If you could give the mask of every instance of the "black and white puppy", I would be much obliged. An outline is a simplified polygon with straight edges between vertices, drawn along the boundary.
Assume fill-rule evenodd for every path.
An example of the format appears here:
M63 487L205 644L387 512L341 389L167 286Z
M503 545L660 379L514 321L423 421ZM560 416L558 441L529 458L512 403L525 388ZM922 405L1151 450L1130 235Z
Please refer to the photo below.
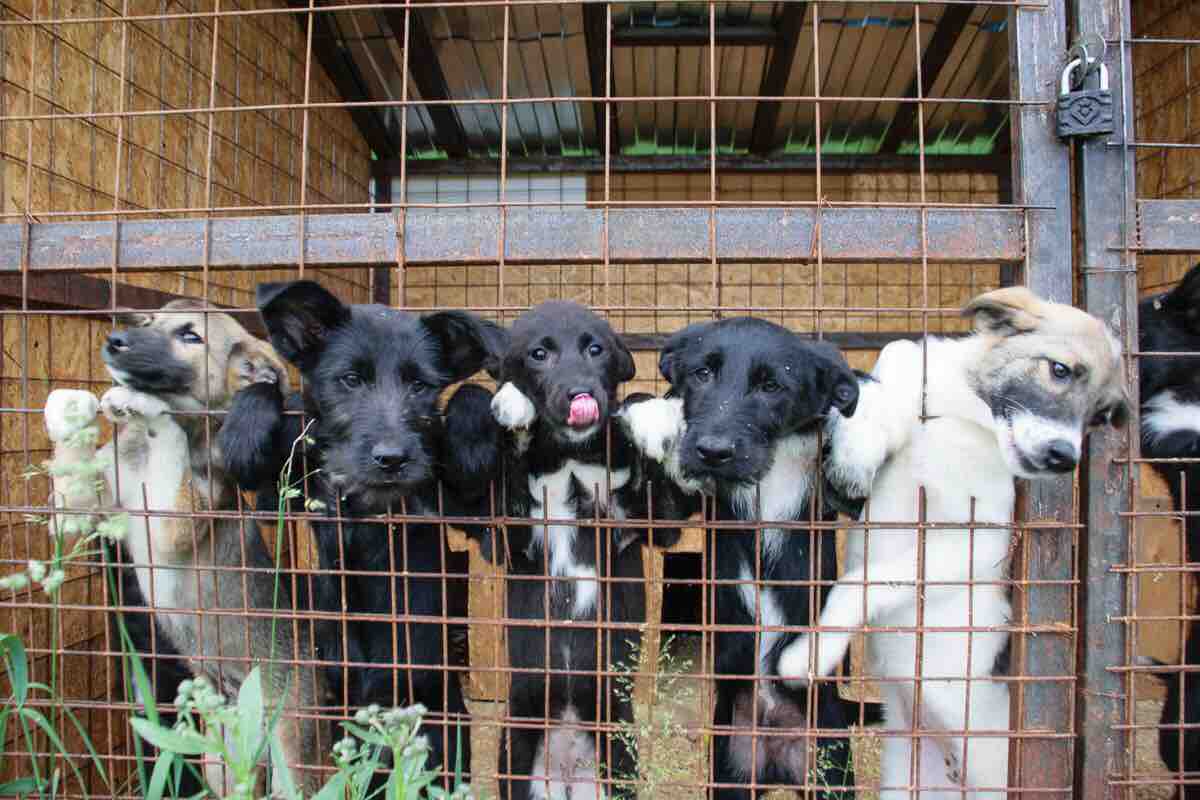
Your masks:
M661 354L660 371L671 386L669 397L629 406L621 418L639 449L662 462L680 487L699 505L698 490L713 495L710 520L755 523L744 528L714 528L709 532L708 580L715 580L715 652L716 694L713 772L715 798L750 798L749 785L802 784L813 780L832 788L821 795L837 796L836 787L855 785L848 738L821 738L811 750L802 738L780 729L807 729L812 719L820 729L844 729L856 720L832 683L820 683L812 695L817 708L810 710L808 690L791 690L778 680L780 652L799 634L785 629L813 625L830 582L837 578L835 531L772 527L776 524L834 519L828 507L813 508L819 474L819 426L830 408L852 416L858 399L857 379L840 352L825 343L809 341L777 325L750 317L692 325L669 338ZM753 726L766 731L756 736L747 733Z
M485 494L477 488L461 493L454 487L486 487L488 475L467 475L473 460L491 464L493 451L476 460L475 448L494 449L495 442L445 441L447 428L439 411L439 396L445 388L472 375L503 350L504 330L465 312L442 312L419 316L376 305L345 305L314 281L260 284L256 300L273 344L282 356L301 370L305 392L288 399L287 409L304 411L313 422L307 467L319 470L309 482L310 497L323 503L329 519L312 522L322 573L313 580L312 605L320 611L350 614L349 622L318 622L315 642L337 700L353 706L424 704L432 713L425 726L433 752L429 764L452 770L457 762L469 768L469 737L462 717L467 713L459 680L447 677L445 623L407 620L445 616L443 597L466 596L466 580L443 581L449 556L442 533L434 523L387 524L370 518L386 513L422 516L444 511L482 515L487 509L470 505ZM282 399L253 395L231 409L221 433L221 446L241 486L261 489L277 482L282 459L300 435L299 415L284 415ZM447 406L447 417L465 409L469 418L487 411L491 395L481 387L462 386ZM454 477L439 498L438 481ZM380 615L400 618L396 624L378 621Z
M503 800L534 798L596 798L624 792L611 782L633 777L634 765L621 740L582 729L632 719L632 709L617 696L610 678L597 685L597 672L634 663L635 626L645 620L642 551L646 530L578 524L577 520L647 518L647 487L656 480L622 432L607 425L618 404L618 387L635 376L634 359L607 321L577 303L551 300L518 317L511 329L509 347L495 376L501 385L492 403L495 420L508 431L504 453L508 515L532 518L529 526L510 525L498 549L508 565L508 613L512 618L548 621L546 626L512 626L507 633L512 680L508 713L514 720L502 736L499 767ZM670 487L664 478L653 487L657 518L670 518ZM680 533L657 529L653 543L669 547ZM604 630L581 622L628 623L630 627Z
M1193 461L1152 462L1152 466L1167 482L1176 510L1187 511L1184 521L1187 563L1200 561L1200 356L1193 355L1200 352L1200 264L1193 267L1173 290L1144 299L1139 306L1140 350L1144 353L1168 353L1172 355L1144 355L1139 358L1140 378L1142 456L1151 459L1189 459ZM1171 772L1200 773L1200 672L1172 671L1161 674L1169 691L1161 716L1160 753ZM1200 626L1190 624L1182 666L1200 669ZM1183 786L1182 796L1200 798L1200 786ZM1180 725L1197 726L1181 731Z

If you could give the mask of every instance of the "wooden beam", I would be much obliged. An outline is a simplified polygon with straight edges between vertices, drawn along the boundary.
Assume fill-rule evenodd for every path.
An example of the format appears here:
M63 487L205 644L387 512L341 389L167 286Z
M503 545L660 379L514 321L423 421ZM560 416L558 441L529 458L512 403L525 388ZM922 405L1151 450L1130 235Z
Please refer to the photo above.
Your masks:
M760 85L760 96L782 96L786 90L789 77L793 69L800 36L807 12L808 2L793 1L785 4L778 20L776 42L772 50L770 62ZM755 109L750 148L752 153L762 156L769 154L773 147L781 106L780 101L760 101Z
M625 26L614 28L612 35L613 47L630 46L707 47L710 43L710 28L706 25L667 27L642 26ZM717 46L773 46L778 42L779 34L774 27L762 25L726 25L718 24L714 33Z
M583 23L588 65L589 80L593 97L604 97L612 94L610 82L606 81L609 25L608 20L607 3L593 2L586 2L582 4ZM606 123L605 102L598 100L592 104L595 119L596 141L594 146L603 153L606 146ZM617 127L613 124L608 146L613 156L620 151Z
M397 6L383 9L385 20L405 53L404 59L408 72L422 99L434 103L424 106L434 126L435 139L439 147L453 157L465 157L469 149L466 134L454 106L443 103L452 97L424 16L426 12L409 6L408 17L408 48L405 50L405 9Z
M922 52L920 83L914 76L905 93L906 97L927 97L947 63L954 46L958 41L975 9L973 4L947 5L929 42ZM896 153L904 142L916 136L918 115L923 107L921 103L900 103L880 147L882 153Z
M297 13L294 17L304 36L307 36L307 18L312 17L312 49L313 55L332 82L336 91L344 102L359 102L370 100L365 83L351 55L344 49L334 31L329 12L311 14ZM346 109L363 138L379 158L394 157L398 152L398 147L388 132L376 108L353 107ZM308 12L308 3L303 0L288 0L288 5L297 11Z

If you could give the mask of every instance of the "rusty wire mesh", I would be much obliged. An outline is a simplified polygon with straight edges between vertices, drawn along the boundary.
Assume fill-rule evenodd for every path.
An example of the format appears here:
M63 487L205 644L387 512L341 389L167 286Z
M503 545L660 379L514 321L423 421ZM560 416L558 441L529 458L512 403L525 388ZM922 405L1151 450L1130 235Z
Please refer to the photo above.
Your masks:
M0 415L0 573L52 557L45 528L49 480L31 469L50 456L41 412L51 389L82 388L100 395L111 383L98 357L117 308L152 310L179 296L199 299L209 311L233 311L258 336L253 287L260 282L314 277L346 302L380 302L407 310L466 309L505 324L544 299L573 298L603 313L634 351L638 376L621 390L664 393L655 355L666 336L691 322L750 313L840 345L853 367L867 369L887 341L967 331L958 309L981 291L1032 280L1031 231L1055 200L1030 200L1012 163L1043 170L1039 155L1023 152L1010 120L1046 102L1043 86L1018 86L1014 19L1052 14L1036 2L614 4L501 0L399 4L168 2L4 2L0 30L4 69L0 107L0 290L4 297ZM1076 732L1080 595L1081 483L1062 483L1048 505L1022 503L1013 533L1011 668L1005 679L1013 689L1010 786L1041 794L1070 794ZM673 549L645 549L646 621L591 623L641 640L641 662L605 665L605 676L630 671L649 773L635 776L647 793L693 798L712 785L714 594L704 520L691 519ZM127 719L139 706L128 694L111 607L145 615L112 593L99 558L71 566L57 596L32 587L0 594L0 626L25 640L35 671L80 718L112 782L85 766L90 792L136 797L136 746ZM505 630L531 623L505 612L503 570L487 564L453 519L434 517L451 553L431 576L445 585L443 672L465 686L471 778L489 796L500 773L497 745L507 726L549 728L549 721L508 716ZM1156 101L1155 62L1136 74L1148 111L1137 119L1142 197L1190 196L1191 183L1146 174L1187 147L1149 129L1170 102L1190 105L1191 65L1179 94ZM295 599L309 594L317 570L309 525L341 519L327 509L287 514L281 573ZM1132 546L1129 572L1172 609L1148 618L1134 597L1129 625L1171 626L1158 640L1182 641L1183 581L1167 592L1149 577L1167 569ZM850 740L859 792L878 793L879 740L918 734L887 724L821 733ZM195 520L250 519L270 541L276 517L245 495L224 509L189 513ZM878 699L878 683L862 673L859 641L850 671L831 679L852 702ZM396 612L354 617L384 638L406 637L414 616ZM87 750L54 702L38 700L82 766ZM15 776L30 746L9 726L0 779ZM1141 763L1126 773L1135 792L1177 781ZM392 572L402 574L405 515L392 510ZM355 712L344 696L302 713L338 722ZM284 607L274 617L313 630L323 613ZM142 657L155 675L180 661L154 647ZM1046 573L1044 548L1066 552L1066 571ZM793 536L848 525L844 520L794 524ZM820 790L826 779L810 768L793 789ZM392 664L397 703L412 672ZM1154 736L1153 723L1130 717L1136 740ZM1168 285L1180 270L1139 282L1146 291ZM494 505L492 522L501 528L523 524ZM600 519L611 529L648 527L640 520ZM296 652L290 662L309 670L320 657ZM807 725L786 734L810 744L817 736ZM163 509L139 508L135 519L169 518ZM873 520L875 536L900 523L917 520ZM31 749L50 758L50 742L36 735ZM1138 526L1165 518L1138 507ZM247 661L250 646L215 660ZM343 675L368 666L343 658ZM1191 40L1172 44L1190 59Z

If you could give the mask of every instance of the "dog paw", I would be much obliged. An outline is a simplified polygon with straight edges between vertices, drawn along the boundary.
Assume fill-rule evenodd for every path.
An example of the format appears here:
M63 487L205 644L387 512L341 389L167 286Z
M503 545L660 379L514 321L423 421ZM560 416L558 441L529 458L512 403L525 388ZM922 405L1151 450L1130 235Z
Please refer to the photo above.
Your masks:
M52 441L60 442L77 433L93 423L98 413L99 405L95 396L88 391L59 389L51 392L44 407L44 417L47 431Z
M100 407L103 414L113 423L125 423L135 416L150 419L160 416L169 410L168 404L156 397L141 393L124 386L115 386L107 391L100 400Z
M810 636L804 635L795 640L783 650L780 656L777 669L785 685L797 689L807 687L814 677L810 667Z
M615 416L624 429L635 447L647 457L661 464L685 430L682 398L653 398L625 406Z
M855 500L869 497L877 473L888 457L885 436L860 420L850 421L835 411L830 413L826 429L826 437L829 444L829 451L824 463L826 477L835 489L846 498Z
M491 411L496 422L503 427L512 430L519 430L528 429L536 417L536 410L532 402L516 387L511 383L505 383L497 392L491 401Z

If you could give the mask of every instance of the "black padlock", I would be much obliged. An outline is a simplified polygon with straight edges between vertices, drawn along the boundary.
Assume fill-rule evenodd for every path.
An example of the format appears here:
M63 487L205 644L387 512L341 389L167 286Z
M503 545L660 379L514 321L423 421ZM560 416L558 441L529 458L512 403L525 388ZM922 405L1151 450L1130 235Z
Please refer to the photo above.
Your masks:
M1071 74L1084 63L1077 57L1067 65L1062 74L1060 90L1057 105L1057 131L1060 138L1091 136L1113 133L1115 129L1113 117L1113 98L1109 86L1108 68L1100 62L1098 68L1100 85L1098 89L1081 88L1071 91ZM1088 59L1089 65L1095 63L1096 59Z

